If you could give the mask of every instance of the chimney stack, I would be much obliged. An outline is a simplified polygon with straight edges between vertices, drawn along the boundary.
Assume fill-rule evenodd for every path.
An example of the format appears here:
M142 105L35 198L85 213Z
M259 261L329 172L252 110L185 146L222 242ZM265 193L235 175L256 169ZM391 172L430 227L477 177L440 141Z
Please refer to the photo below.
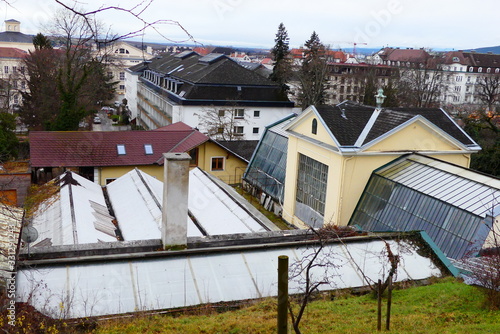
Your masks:
M164 153L164 178L163 195L162 218L162 226L161 231L163 248L185 248L187 244L188 199L189 163L191 158L189 154L185 153Z

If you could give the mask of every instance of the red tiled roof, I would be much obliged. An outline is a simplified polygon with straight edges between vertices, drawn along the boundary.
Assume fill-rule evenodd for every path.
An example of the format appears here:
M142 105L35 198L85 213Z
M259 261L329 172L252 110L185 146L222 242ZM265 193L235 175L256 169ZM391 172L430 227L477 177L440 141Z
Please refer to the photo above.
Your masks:
M7 47L0 47L0 58L22 58L26 56L27 56L27 52L17 48Z
M30 162L33 167L80 167L119 166L163 164L163 153L174 152L187 152L207 141L208 137L193 128L182 130L173 129L166 131L126 131L92 132L83 131L69 132L58 132L32 131L29 136L30 144ZM117 145L125 145L126 154L118 156ZM153 154L146 154L144 145L148 144L152 145Z

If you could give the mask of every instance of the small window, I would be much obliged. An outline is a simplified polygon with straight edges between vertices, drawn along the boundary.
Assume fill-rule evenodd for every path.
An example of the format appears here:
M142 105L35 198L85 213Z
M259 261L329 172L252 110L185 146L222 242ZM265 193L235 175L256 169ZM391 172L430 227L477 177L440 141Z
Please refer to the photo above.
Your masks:
M4 73L7 74L9 73L9 67L8 66L4 66Z
M214 171L220 171L224 170L224 157L212 157L211 160L211 170Z
M220 117L224 117L225 113L225 110L224 109L220 109L218 112L218 116Z
M314 118L312 122L312 134L317 134L317 120Z
M491 68L487 68L487 73L490 73L491 72Z
M153 153L153 149L151 144L145 144L144 147L146 156L147 155L152 155Z
M495 73L499 73L500 71L499 67L498 69L497 67L495 70Z
M460 62L459 58L457 57L453 57L452 61L453 59L453 62Z
M470 67L469 70L469 72L473 72L473 67Z
M253 134L258 134L259 132L259 128L258 127L254 127L253 130Z
M125 145L123 144L117 144L117 149L118 155L125 155L126 153Z
M243 119L244 117L244 109L235 109L234 118L239 119Z
M120 72L119 75L120 80L123 80L121 81L125 80L125 72Z
M254 118L259 118L260 116L260 110L254 110Z
M482 67L479 67L478 69L478 73L482 73Z
M191 156L190 162L190 166L197 166L198 164L198 148L195 148L189 151L190 158Z
M242 126L235 126L234 129L234 134L237 135L243 135L244 131L244 127Z
M218 135L219 134L223 134L224 132L224 128L222 127L218 127L217 130Z
M121 90L125 90L125 85L119 85L119 89Z
M116 180L116 178L106 178L105 182L107 183L105 184L110 184L112 182Z
M17 73L17 66L13 66L13 73Z

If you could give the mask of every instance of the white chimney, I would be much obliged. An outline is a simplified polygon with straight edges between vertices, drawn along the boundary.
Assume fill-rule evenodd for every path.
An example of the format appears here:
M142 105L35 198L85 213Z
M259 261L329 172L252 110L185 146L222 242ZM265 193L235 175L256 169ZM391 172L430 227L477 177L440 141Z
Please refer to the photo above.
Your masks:
M163 248L184 247L187 245L188 198L189 164L191 158L189 154L185 153L164 153L164 178L163 195L162 218L162 226L161 230Z

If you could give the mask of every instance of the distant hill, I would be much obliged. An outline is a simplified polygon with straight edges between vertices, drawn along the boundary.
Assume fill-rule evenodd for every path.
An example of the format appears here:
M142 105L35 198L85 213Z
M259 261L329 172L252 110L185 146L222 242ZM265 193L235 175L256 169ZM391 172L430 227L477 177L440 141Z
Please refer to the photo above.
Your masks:
M494 46L490 47L485 47L473 49L463 50L466 51L474 51L478 53L486 53L490 52L494 54L500 54L500 46Z

